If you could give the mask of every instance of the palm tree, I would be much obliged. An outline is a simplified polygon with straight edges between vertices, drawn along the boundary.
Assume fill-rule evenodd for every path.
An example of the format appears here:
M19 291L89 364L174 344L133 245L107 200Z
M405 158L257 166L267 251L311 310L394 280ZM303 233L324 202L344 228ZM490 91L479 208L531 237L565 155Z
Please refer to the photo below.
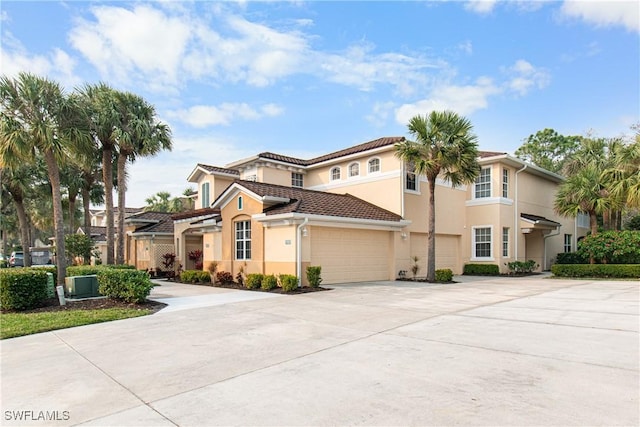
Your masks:
M640 208L640 133L636 127L637 131L634 143L621 146L615 160L614 165L605 172L605 179L609 179L611 183L611 190L613 195L622 199L628 207Z
M117 92L116 97L120 119L113 132L118 145L117 173L118 205L121 213L118 218L117 233L116 263L120 264L124 263L124 212L126 197L126 166L128 161L133 162L139 157L153 156L162 150L171 150L172 146L171 139L171 132L168 126L157 121L154 107L142 98L134 94L126 92Z
M13 168L3 168L0 163L0 173L2 189L9 194L13 202L18 220L20 232L20 242L23 249L24 257L24 266L31 266L31 260L30 253L29 222L25 205L26 194L29 190L27 184L31 175L30 168L24 165L20 165Z
M165 212L180 212L184 210L183 204L180 198L176 197L172 198L169 192L161 191L145 199L146 205L143 211Z
M59 165L67 160L71 148L75 145L79 146L89 141L88 136L83 127L82 111L71 97L66 96L58 83L27 73L21 73L14 79L4 76L0 80L1 123L0 134L0 153L4 164L10 167L16 166L20 162L29 162L38 155L42 155L46 164L48 178L52 189L53 213L55 228L57 275L57 283L63 284L66 272L63 211L62 206Z
M410 119L408 126L409 133L415 138L415 142L409 140L396 144L396 156L408 163L414 165L414 172L419 175L425 175L427 179L429 196L428 206L427 281L435 281L435 183L438 176L455 186L473 183L478 175L480 168L478 161L477 138L473 132L473 128L469 120L451 111L433 111L427 116L416 116Z

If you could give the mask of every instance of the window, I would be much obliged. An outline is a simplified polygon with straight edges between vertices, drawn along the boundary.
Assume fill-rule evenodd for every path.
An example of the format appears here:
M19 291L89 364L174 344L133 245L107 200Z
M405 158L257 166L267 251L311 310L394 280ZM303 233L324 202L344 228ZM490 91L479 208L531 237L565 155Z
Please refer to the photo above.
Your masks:
M237 200L237 208L238 210L242 210L243 208L243 197L241 196L239 196Z
M208 208L210 203L209 194L209 190L210 186L208 182L202 183L201 190L200 198L201 202L201 208Z
M240 221L235 223L236 260L251 260L251 221Z
M572 235L570 234L564 234L564 252L567 253L571 252L572 250Z
M491 248L491 227L479 227L474 229L473 241L474 249L474 258L491 258L492 251Z
M415 166L413 162L411 162L406 165L405 188L407 190L417 191L417 176L415 172Z
M376 158L368 160L368 173L371 173L380 172L380 159Z
M491 197L491 168L483 168L480 173L475 182L475 198L484 198Z
M509 228L504 227L502 230L502 256L505 257L509 257Z
M292 187L296 187L301 188L303 187L303 176L301 173L297 173L293 172L291 175L292 183Z
M331 169L330 176L332 181L335 180L340 180L341 178L341 170L339 167L335 167Z
M502 197L504 198L508 198L509 190L509 170L505 168L505 169L502 170Z
M577 218L577 226L583 228L590 228L590 219L589 214L583 213L584 212L579 212Z
M359 163L353 163L349 165L348 170L349 177L359 176Z

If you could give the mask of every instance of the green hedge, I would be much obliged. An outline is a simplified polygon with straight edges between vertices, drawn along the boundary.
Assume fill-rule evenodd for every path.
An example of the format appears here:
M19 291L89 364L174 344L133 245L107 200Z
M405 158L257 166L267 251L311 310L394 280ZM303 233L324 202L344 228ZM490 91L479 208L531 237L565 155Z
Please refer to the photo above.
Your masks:
M124 264L120 265L97 265L93 266L89 265L68 266L66 270L66 276L69 277L78 276L93 275L104 269L129 270L135 269L135 266Z
M436 282L441 282L446 283L451 282L453 278L453 274L452 270L448 269L437 269L435 272L435 278Z
M40 269L30 269L6 269L0 272L0 307L4 310L25 310L38 307L47 299L47 272Z
M320 283L322 282L321 273L321 266L309 266L306 268L307 278L310 287L316 288L319 287Z
M184 270L180 275L180 281L186 283L208 283L212 280L209 272L200 270Z
M464 264L463 275L499 275L499 266L494 264Z
M97 272L97 276L99 287L99 292L103 295L128 302L136 302L134 303L144 302L154 285L151 281L148 273L144 271L125 269L118 269L104 268Z
M610 278L640 278L640 264L554 264L551 268L552 273L556 276L563 277L571 277L578 278L587 277Z
M558 253L556 257L556 264L585 264L589 263L589 258L578 252L568 252L564 253Z
M267 291L274 289L278 286L278 282L276 276L271 274L272 275L265 275L262 280L260 286L261 289Z
M298 278L294 275L285 274L281 274L279 277L283 292L287 293L296 290L298 287Z
M21 270L26 271L26 270L30 271L42 271L52 273L56 278L57 276L57 267L55 266L44 266L40 267L26 267Z

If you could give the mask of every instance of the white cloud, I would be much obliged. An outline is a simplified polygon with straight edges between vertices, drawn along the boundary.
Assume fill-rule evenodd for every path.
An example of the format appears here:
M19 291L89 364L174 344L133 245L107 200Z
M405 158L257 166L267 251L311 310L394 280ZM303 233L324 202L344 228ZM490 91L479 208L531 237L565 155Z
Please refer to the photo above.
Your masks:
M371 113L364 118L368 121L373 125L377 127L381 127L385 125L396 104L390 101L388 102L375 102Z
M506 84L509 90L521 96L526 95L531 89L536 88L541 89L547 86L550 81L550 75L546 69L535 67L527 61L520 59L507 69L507 73L510 77Z
M577 18L581 19L588 23L593 24L598 27L621 26L632 32L640 32L640 3L634 0L614 1L590 0L570 1L564 1L560 11L565 17Z
M238 120L257 120L266 117L274 117L283 114L283 108L275 104L266 104L257 109L245 103L224 103L218 106L198 105L185 109L173 111L167 113L168 117L177 119L194 127L200 128L219 125L228 125L232 122Z
M483 14L487 14L492 12L498 0L474 0L465 2L464 8L476 13Z
M405 124L409 121L411 117L418 115L424 115L434 110L452 110L462 115L468 115L478 110L487 108L488 104L488 98L493 95L499 94L501 90L490 78L482 77L477 80L475 84L462 86L448 84L436 87L431 93L429 98L418 101L414 103L401 105L396 111L396 119L398 123Z

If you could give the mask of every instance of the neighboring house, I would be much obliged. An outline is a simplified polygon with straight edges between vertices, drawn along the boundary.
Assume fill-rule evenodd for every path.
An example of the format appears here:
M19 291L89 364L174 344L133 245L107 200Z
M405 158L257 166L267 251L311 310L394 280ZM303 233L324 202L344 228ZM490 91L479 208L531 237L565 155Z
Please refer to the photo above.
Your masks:
M106 264L106 249L107 245L106 232L106 226L91 226L87 233L87 231L84 226L80 226L76 232L76 234L82 234L87 235L91 238L95 245L95 249L99 255L99 260L92 256L91 264Z
M204 268L212 261L218 262L218 271L274 274L283 273L296 274L306 283L305 266L321 265L324 284L373 280L395 280L401 271L411 271L412 257L418 257L421 276L426 273L428 183L425 178L414 174L411 167L395 156L395 144L405 139L401 137L386 137L307 160L267 152L220 167L198 164L187 180L198 185L197 211L174 216L174 237L177 259L186 269L190 268L188 253L196 249L202 250ZM459 275L465 263L488 263L498 265L503 272L507 271L506 262L534 259L543 269L548 269L558 252L575 250L577 238L587 233L588 223L582 216L575 220L560 217L553 212L553 199L562 177L503 153L480 151L481 172L474 185L452 188L450 184L438 180L436 188L436 268L449 268Z
M164 254L170 253L174 253L174 241L173 237L174 227L171 213L148 211L150 212L140 212L127 216L125 220L125 263L135 266L137 269L159 271L165 269L162 263Z
M96 249L100 255L99 263L106 264L107 258L106 219L106 209L90 209L91 221L91 228L88 234L83 225L77 229L77 233L89 235L95 243ZM137 213L142 212L142 208L124 208L125 218ZM120 210L118 207L114 207L114 233L118 232L117 231L117 222L120 214ZM114 257L115 255L115 250L116 238L114 234ZM97 259L92 259L92 263L96 263Z
M106 209L90 209L91 219L91 226L99 226L106 227ZM126 208L126 206L124 210L125 218L131 215L141 212L144 209L140 208ZM120 209L118 207L114 207L113 211L114 213L114 227L116 223L117 224L120 213Z

